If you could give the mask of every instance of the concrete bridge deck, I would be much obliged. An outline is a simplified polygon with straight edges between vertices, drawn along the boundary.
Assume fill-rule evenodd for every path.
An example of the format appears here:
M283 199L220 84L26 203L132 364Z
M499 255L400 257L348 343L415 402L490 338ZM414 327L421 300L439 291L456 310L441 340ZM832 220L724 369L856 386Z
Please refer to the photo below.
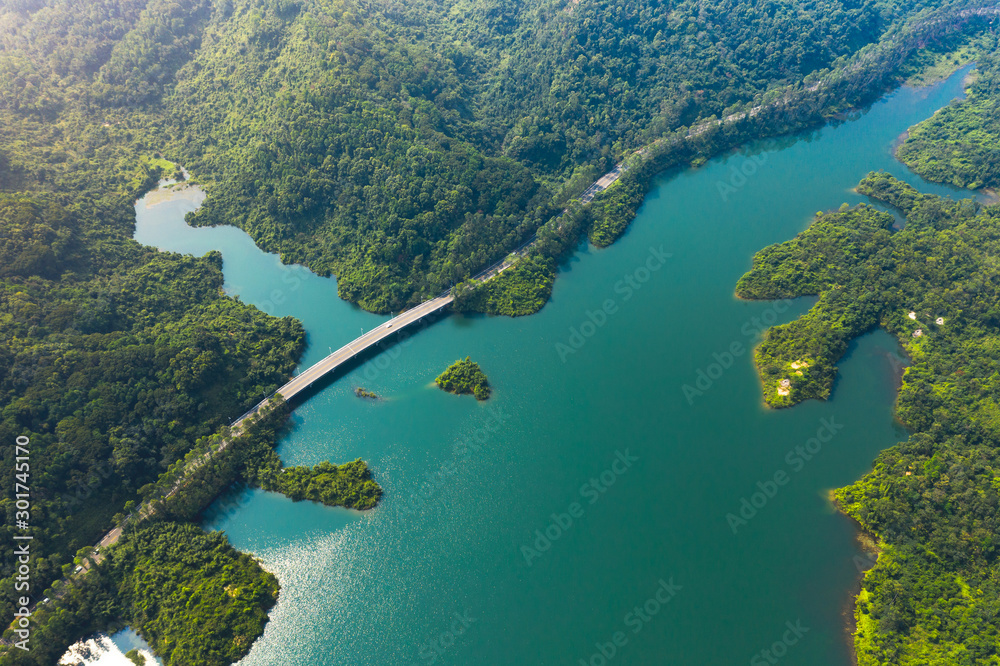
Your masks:
M296 395L309 388L312 384L348 361L404 328L448 306L454 301L454 297L448 294L424 302L406 311L366 333L340 348L292 379L276 391L287 401L292 400ZM259 406L252 411L257 411Z

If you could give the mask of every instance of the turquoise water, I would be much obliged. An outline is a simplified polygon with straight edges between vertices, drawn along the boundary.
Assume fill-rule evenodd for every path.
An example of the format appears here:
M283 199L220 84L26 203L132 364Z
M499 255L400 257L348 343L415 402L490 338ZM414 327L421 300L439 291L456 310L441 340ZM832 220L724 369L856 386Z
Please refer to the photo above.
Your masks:
M450 316L352 370L298 408L279 452L287 465L365 458L386 492L381 507L364 514L291 501L271 493L242 490L225 495L205 514L204 527L224 530L235 546L256 556L281 580L282 592L263 636L243 664L554 664L748 664L766 648L784 664L818 666L849 663L849 640L845 632L862 554L851 521L833 511L826 493L863 475L878 452L907 435L891 418L900 351L889 335L876 331L852 345L831 400L779 411L764 410L749 353L761 323L786 322L810 307L805 300L784 304L739 302L732 293L756 250L802 231L816 211L864 200L850 190L871 169L885 169L915 185L920 181L890 156L897 135L961 93L961 73L932 88L900 90L852 121L781 142L766 142L658 180L627 235L607 250L583 249L561 269L551 302L538 315L520 319ZM222 249L227 291L276 314L302 318L310 335L305 366L383 320L337 300L335 283L261 253L238 229L188 229L179 220L195 200L137 206L139 241L195 254ZM485 404L435 390L430 382L449 363L470 354L490 376L495 396ZM386 398L374 403L352 395L362 385ZM735 524L744 498L760 507ZM794 449L812 446L808 461ZM924 191L951 191L922 183Z
M140 651L150 666L162 666L162 661L152 653L148 644L132 628L126 628L110 636L111 640L121 653L124 654L134 649ZM155 661L151 662L150 657Z

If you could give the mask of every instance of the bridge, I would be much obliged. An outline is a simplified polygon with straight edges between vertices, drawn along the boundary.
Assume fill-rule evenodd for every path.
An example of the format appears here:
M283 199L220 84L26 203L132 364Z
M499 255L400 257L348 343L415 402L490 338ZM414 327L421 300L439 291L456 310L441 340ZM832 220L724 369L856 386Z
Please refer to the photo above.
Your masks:
M614 169L604 175L599 179L588 187L584 192L579 195L578 200L580 203L587 204L591 202L599 193L607 189L612 184L617 181L628 167L624 161L616 165ZM640 151L639 154L644 155L645 151Z
M310 388L314 383L365 352L411 325L431 315L443 310L454 302L455 298L450 289L438 296L411 308L353 340L324 358L293 378L232 423L231 430L234 435L241 432L247 420L268 405L270 400L276 395L280 395L285 401L289 401ZM536 242L534 236L505 258L477 274L472 280L483 282L491 279L514 264L518 256Z
M454 297L448 291L445 294L424 302L402 313L333 352L292 379L275 392L289 402L296 396L306 390L315 382L357 356L410 325L428 316L444 309L454 301ZM254 413L266 404L267 399L252 410L248 415Z
M441 311L454 302L455 298L450 289L437 296L409 309L341 347L293 378L232 423L231 430L234 435L241 433L246 420L268 405L271 398L280 394L285 401L289 401L308 389L316 382L366 351L411 325L431 315ZM536 242L535 234L501 260L478 273L472 279L480 283L488 281L514 264L518 258ZM615 169L620 176L622 164Z

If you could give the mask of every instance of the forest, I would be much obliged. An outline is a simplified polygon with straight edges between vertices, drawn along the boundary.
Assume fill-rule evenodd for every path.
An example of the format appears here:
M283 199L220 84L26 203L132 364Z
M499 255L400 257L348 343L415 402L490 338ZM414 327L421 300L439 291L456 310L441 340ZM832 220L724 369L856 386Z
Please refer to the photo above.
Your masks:
M195 46L179 18L198 20L179 5L164 5L162 17L139 3L97 3L81 14L73 4L23 3L3 6L0 73L0 320L0 434L8 443L23 435L31 440L32 601L52 596L53 604L36 618L36 650L28 663L53 664L67 645L91 629L112 627L121 615L102 582L63 580L87 550L196 446L282 384L291 373L305 345L303 327L292 319L277 319L222 294L221 256L215 253L198 258L159 252L132 242L135 200L163 175L141 123L119 130L105 121L107 109L98 104L99 70L117 43L146 44L148 36L163 34L149 25L161 19L176 32L167 52ZM13 564L7 552L0 582L0 614L14 616ZM3 534L11 542L15 514L12 495L0 498L4 515ZM168 79L171 57L149 52L162 72L142 85L155 87ZM11 480L14 472L14 447L2 448L0 472ZM370 506L375 491L369 487L357 498ZM22 658L4 646L0 662ZM222 488L217 486L202 499L207 503ZM259 627L243 641L247 650ZM329 469L316 475L330 481Z
M134 202L164 175L165 159L185 166L209 194L191 224L237 224L264 248L338 279L341 296L371 311L389 312L458 284L537 234L527 258L485 288L469 289L458 300L469 309L512 315L533 313L549 298L559 261L586 237L603 247L624 233L652 176L754 138L797 129L872 99L898 81L909 60L927 49L946 49L989 23L961 2L931 3L919 0L835 1L799 5L768 0L728 0L711 8L695 2L420 0L406 3L357 0L137 0L16 0L0 5L0 412L0 438L30 437L32 444L33 599L60 594L38 621L39 664L85 632L127 619L161 593L164 612L177 606L176 588L148 589L129 570L155 560L175 572L169 542L189 538L186 525L226 486L242 483L334 505L368 508L382 495L364 462L284 470L272 448L281 426L268 424L193 471L183 493L167 497L197 456L217 451L231 419L268 395L290 375L306 344L302 326L291 319L275 319L222 293L221 256L189 257L156 251L133 242ZM193 629L150 614L140 619L153 641L182 664L215 663L248 648L275 591L265 574L213 535L205 535L204 572L234 571L254 593L213 620L240 626L203 654L181 649ZM175 529L144 523L137 528L163 548L125 548L116 568L64 584L60 580L107 530L145 500ZM651 149L589 207L574 200L594 178L644 144ZM794 386L794 391L820 393L837 352L833 341L816 348L815 387ZM12 562L7 560L0 581L0 613L12 615ZM828 312L845 326L860 326L844 303ZM9 542L14 504L3 497L4 533ZM1 450L0 474L13 474L13 450ZM121 585L130 586L128 607L115 601ZM208 594L191 617L212 613ZM743 113L741 121L718 125L714 120ZM23 659L0 647L1 662Z
M162 112L158 136L169 156L184 163L210 191L208 201L192 218L194 224L236 224L250 233L261 247L323 274L336 274L341 296L375 312L395 311L464 280L529 237L596 176L624 154L676 128L759 104L777 89L830 70L923 8L919 2L849 4L833 1L805 12L781 3L728 2L708 9L694 2L661 3L612 0L578 3L537 0L521 3L431 1L387 4L344 0L281 1L237 0L187 18L201 29L202 39L168 85L162 71L155 79L114 76L119 93L105 93L105 99L132 98ZM143 58L125 41L116 47L116 62L141 63ZM181 53L188 40L170 31L169 54ZM173 16L167 10L147 18L152 32ZM99 69L102 91L112 83L110 62Z
M80 25L66 26L61 3L29 5L7 14L9 56L0 72L0 87L9 112L22 123L46 118L80 99L108 140L142 139L187 167L209 191L208 201L192 218L194 224L235 224L248 231L261 247L338 278L341 296L371 311L391 312L464 280L529 237L596 176L629 151L697 120L738 112L776 97L782 89L832 70L931 6L915 0L855 3L829 1L805 10L785 3L732 0L709 8L686 0L669 4L607 0L582 3L546 0L516 3L425 0L403 4L334 0L241 0L193 3L187 10L174 1L97 4ZM39 32L48 40L28 40Z
M543 307L550 297L555 278L556 261L536 253L518 261L499 275L485 283L476 284L471 280L461 283L454 291L456 298L453 308L461 312L478 312L497 315L514 316L522 316L535 313Z
M191 523L157 522L129 533L124 541L114 549L102 575L115 583L111 587L112 595L121 606L123 616L129 618L129 624L143 635L165 664L230 664L243 657L267 621L267 613L277 600L278 580L271 574L263 571L250 555L237 552L220 532L207 533Z
M768 299L810 295L819 296L813 308L798 320L767 330L754 356L770 406L789 406L808 398L826 398L848 340L879 326L896 336L912 363L905 371L896 406L898 418L911 432L909 439L879 454L869 475L836 493L838 505L878 539L878 562L864 576L856 610L856 647L860 665L981 664L997 662L1000 627L996 601L1000 588L1000 455L1000 401L997 345L1000 340L1000 206L984 206L972 200L954 201L924 194L885 173L872 173L861 182L859 192L899 210L907 220L903 230L892 230L892 216L865 205L822 214L796 239L761 250L736 289L742 298ZM790 379L789 394L780 396L781 379Z
M677 154L650 156L651 168L629 174L598 205L590 240L602 246L623 233L651 175L665 167L737 145L750 138L784 132L822 121L848 106L870 100L897 81L906 60L925 48L943 48L983 22L982 17L962 15L963 2L826 2L808 9L772 1L731 0L710 8L685 0L665 6L652 2L537 0L517 4L439 0L389 4L346 0L199 0L184 6L174 0L107 0L76 16L64 0L32 0L6 8L0 34L0 101L9 151L0 151L0 176L14 187L23 175L44 181L59 172L78 169L101 178L103 173L160 152L187 167L210 195L192 224L234 224L248 231L261 247L337 279L341 296L373 312L393 312L465 280L553 221L568 202L617 161L640 147L709 121L763 107L764 111L720 132L701 132ZM30 159L17 159L27 146L38 147ZM482 308L499 309L497 298L485 298Z
M201 439L154 482L138 490L151 512L143 518L116 516L114 521L124 527L122 541L109 549L101 559L89 545L78 549L72 562L89 565L88 574L57 581L44 593L52 602L36 606L34 618L36 637L29 652L9 650L2 655L3 663L45 666L55 662L70 643L89 632L130 626L139 631L166 664L220 666L241 660L261 633L278 593L278 582L252 558L233 549L220 532L204 532L196 523L204 510L220 493L232 488L256 487L285 494L295 501L308 500L363 510L375 507L383 492L361 459L339 466L324 461L313 467L284 467L273 446L288 425L288 407L278 396L236 437L226 429ZM228 437L233 441L222 451L217 445ZM233 510L233 503L223 501L221 510ZM125 509L136 504L130 499Z
M89 632L118 628L126 624L138 630L166 665L193 664L224 666L241 659L261 632L279 591L278 581L251 557L235 550L221 532L207 532L188 522L157 521L127 533L103 562L93 565L89 574L61 590L49 605L39 607L33 618L35 624L30 651L7 651L3 663L48 666L57 662L70 642Z
M221 258L216 254L198 258L161 253L131 241L129 181L104 193L75 192L57 180L49 188L0 194L0 224L11 233L4 238L4 276L0 285L0 436L10 442L22 435L31 440L33 555L33 598L42 599L44 591L70 568L78 549L94 544L146 484L153 482L200 439L217 430L280 385L291 371L305 343L299 322L271 318L258 310L221 295ZM0 585L0 611L12 614L12 581L8 568ZM13 495L0 498L5 516L4 533L9 540L13 529ZM0 471L13 479L14 448L5 446L0 457Z
M235 3L230 13L209 18L210 41L204 41L164 104L180 121L176 156L212 185L205 207L193 217L196 224L238 223L264 248L338 278L341 296L375 312L396 310L457 283L496 260L559 211L554 207L572 193L559 182L605 170L625 147L637 147L653 132L751 102L774 84L797 80L878 39L897 10L830 3L829 11L795 12L790 6L742 4L739 22L728 21L736 6L721 6L706 13L698 3L680 2L667 9L658 3L609 0L579 4L538 0L522 3L417 2L392 4L324 0L299 4ZM917 7L901 2L904 13Z

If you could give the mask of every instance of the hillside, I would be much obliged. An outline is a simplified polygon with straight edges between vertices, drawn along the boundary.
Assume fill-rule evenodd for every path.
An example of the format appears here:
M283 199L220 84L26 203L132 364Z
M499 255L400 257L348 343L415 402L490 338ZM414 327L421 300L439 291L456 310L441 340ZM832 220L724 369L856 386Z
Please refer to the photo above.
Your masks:
M700 3L530 1L521 3L452 0L393 3L328 0L242 0L214 2L95 2L82 17L60 2L11 4L2 16L2 102L5 124L30 144L61 144L69 139L47 127L53 119L70 120L92 145L128 144L178 160L209 187L209 198L192 221L197 224L236 224L250 233L261 247L339 279L341 296L372 311L388 312L461 281L524 240L624 152L701 118L724 115L760 103L768 91L835 66L922 8L919 2L845 3L726 2L709 8ZM34 158L27 167L64 158L51 154Z
M606 245L623 232L653 175L667 164L684 163L750 138L813 123L884 90L915 50L947 45L980 26L955 3L933 8L916 1L798 3L730 0L711 8L692 2L429 0L405 3L322 0L96 0L82 5L64 0L11 0L0 3L0 426L6 442L23 435L32 441L33 598L38 599L159 477L290 375L305 345L303 327L291 319L277 320L222 293L221 258L214 253L198 258L158 252L133 242L134 202L176 163L185 165L209 194L191 223L239 225L263 248L338 278L341 296L371 311L393 311L463 280L531 236L618 158L660 137L688 137L688 127L759 106L767 109L739 128L698 133L690 144L666 143L595 205L596 214L576 208L557 228L544 230L537 259L510 270L494 290L469 297L470 307L524 315L549 298L557 255L588 234ZM102 587L89 583L71 597L47 648L108 621L118 611ZM297 471L292 496L330 498L311 482L333 474L319 466ZM263 601L242 607L250 616L240 650L260 631ZM9 567L1 584L0 610L12 616L15 597ZM279 463L268 457L268 468L238 478L266 486ZM192 517L217 491L213 485L183 508ZM10 542L15 508L10 496L0 499ZM0 474L14 478L14 450L0 453ZM378 500L371 479L357 477L367 490L358 507ZM905 26L936 26L907 41ZM244 560L248 578L267 576ZM164 542L186 532L165 529Z

